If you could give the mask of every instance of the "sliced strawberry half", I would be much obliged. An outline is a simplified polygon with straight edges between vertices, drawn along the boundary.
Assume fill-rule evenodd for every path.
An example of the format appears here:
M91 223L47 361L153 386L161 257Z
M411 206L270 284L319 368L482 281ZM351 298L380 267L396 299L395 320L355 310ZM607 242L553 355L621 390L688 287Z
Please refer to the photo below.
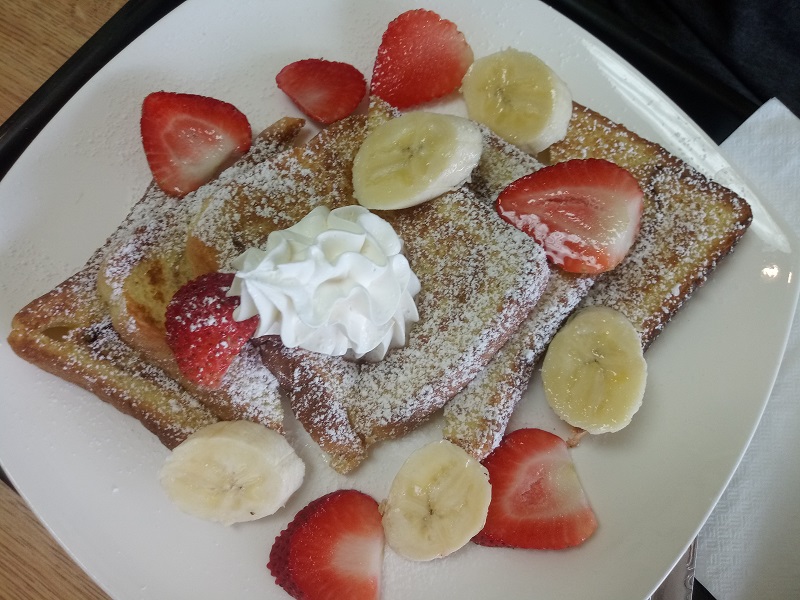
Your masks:
M551 262L570 272L595 274L613 269L622 261L633 244L638 233L643 209L643 193L636 180L628 171L608 161L599 159L569 160L543 168L513 182L499 194L497 201L497 210L502 218L530 235L543 246Z
M371 497L359 491L350 489L335 491L313 501L300 511L274 542L267 566L279 585L295 598L309 600L343 598L354 600L379 599L384 546L384 534L377 502Z
M234 278L233 274L223 273L210 273L196 278L179 289L168 304L165 317L166 339L176 359L179 369L190 382L209 388L217 388L231 364L243 346L254 335L258 322L258 316L242 321L236 321L232 315L239 303L239 297L226 295Z
M156 182L162 190L168 194L181 197L213 179L224 169L249 150L252 140L252 131L246 116L230 103L199 95L159 91L149 94L143 102L140 124L143 145L148 162Z
M372 73L371 88L373 93L395 107L403 109L442 97L456 91L474 58L473 51L455 24L430 10L416 9L401 14L388 25L378 50Z
M560 437L540 429L520 429L507 434L498 446L483 462L488 471L492 490L492 496L484 529L472 540L479 545L535 549L561 549L579 545L596 531L597 522L579 480L566 444Z
M357 69L350 64L319 59L305 59L287 65L276 76L277 85L308 117L322 124L329 124L346 117L354 112L366 94L367 87L365 78Z

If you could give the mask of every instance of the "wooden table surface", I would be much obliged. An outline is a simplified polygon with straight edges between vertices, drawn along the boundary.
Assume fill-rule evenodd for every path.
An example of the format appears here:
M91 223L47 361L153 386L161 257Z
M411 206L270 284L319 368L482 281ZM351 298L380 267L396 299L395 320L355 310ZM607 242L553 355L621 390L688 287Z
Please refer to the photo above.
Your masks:
M93 34L124 5L125 0L3 0L0 24L0 122L4 122L34 92ZM108 598L61 548L12 489L0 481L0 600L86 599L95 600Z

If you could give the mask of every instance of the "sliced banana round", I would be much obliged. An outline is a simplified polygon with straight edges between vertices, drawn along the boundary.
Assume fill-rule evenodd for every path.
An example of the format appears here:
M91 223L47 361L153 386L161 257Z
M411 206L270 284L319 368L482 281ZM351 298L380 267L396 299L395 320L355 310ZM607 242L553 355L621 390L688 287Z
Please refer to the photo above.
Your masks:
M485 125L505 140L533 154L537 154L565 136L572 112L572 96L566 84L541 60L533 54L513 49L507 49L474 61L463 80L461 89L467 108L469 117Z
M381 507L383 525L387 542L396 553L410 560L425 561L449 555L463 546L482 529L485 523L491 496L488 472L480 463L455 444L443 440L431 443L415 451L402 466L394 478L388 497Z
M630 321L620 312L604 306L592 306L580 310L561 328L550 343L542 365L542 378L547 401L559 417L571 425L593 434L615 432L628 425L641 405L646 385L647 369L639 336Z
M482 135L477 124L457 116L418 111L404 114L379 125L367 135L355 157L353 167L354 196L361 205L371 210L390 210L410 207L435 198L444 193L458 188L468 179L480 159L482 148Z
M300 486L304 477L305 465L280 433L249 421L216 422L195 432L173 450L160 471L160 481L170 498L183 511L194 516L228 525L238 522L256 520L276 512Z

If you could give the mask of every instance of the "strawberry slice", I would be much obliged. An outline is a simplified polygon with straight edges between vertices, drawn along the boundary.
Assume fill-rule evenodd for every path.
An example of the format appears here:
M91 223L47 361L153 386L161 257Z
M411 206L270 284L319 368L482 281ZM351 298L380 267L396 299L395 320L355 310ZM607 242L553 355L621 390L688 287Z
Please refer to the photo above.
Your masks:
M373 93L399 109L403 109L442 97L456 91L474 58L472 50L464 36L453 22L441 18L436 12L417 8L401 14L388 25L378 50L372 73L371 88Z
M531 236L542 245L551 261L568 272L596 274L613 269L623 260L638 234L643 208L643 193L636 180L629 172L611 162L599 159L575 159L543 168L515 181L502 191L497 199L497 210L502 218Z
M313 501L299 511L293 520L274 542L267 566L279 585L295 598L307 600L345 598L349 600L379 599L384 545L384 534L377 502L371 497L359 491L350 489L335 491Z
M366 81L363 75L350 64L319 59L307 59L291 63L283 68L276 77L277 86L310 118L322 124L330 124L346 117L354 112L366 94Z
M149 94L143 102L140 124L142 141L147 160L156 182L165 193L181 197L213 179L224 169L249 150L252 140L252 132L247 118L231 104L216 99L198 95L159 91Z
M557 435L538 429L520 429L507 434L498 447L482 462L488 471L492 490L492 497L484 529L472 539L475 543L486 546L500 546L535 549L559 549L579 545L596 531L597 521L576 474L566 443Z
M243 346L253 335L258 324L258 317L252 317L244 321L234 321L233 313L239 303L239 297L226 295L234 278L234 274L222 273L209 273L192 280L179 289L168 304L165 317L166 339L175 356L179 368L184 376L193 383L210 388L218 387L228 368Z

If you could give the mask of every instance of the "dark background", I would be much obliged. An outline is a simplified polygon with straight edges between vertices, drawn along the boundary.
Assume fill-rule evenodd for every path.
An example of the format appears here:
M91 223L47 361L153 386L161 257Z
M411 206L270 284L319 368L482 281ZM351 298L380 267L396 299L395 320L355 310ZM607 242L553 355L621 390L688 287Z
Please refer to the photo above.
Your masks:
M759 106L775 96L796 114L800 116L800 3L795 0L542 0L588 30L628 60L689 114L715 141L721 142Z
M623 18L636 28L649 33L654 39L670 48L685 59L745 96L760 103L776 96L796 114L800 113L800 3L794 0L585 0L589 4L602 6Z

